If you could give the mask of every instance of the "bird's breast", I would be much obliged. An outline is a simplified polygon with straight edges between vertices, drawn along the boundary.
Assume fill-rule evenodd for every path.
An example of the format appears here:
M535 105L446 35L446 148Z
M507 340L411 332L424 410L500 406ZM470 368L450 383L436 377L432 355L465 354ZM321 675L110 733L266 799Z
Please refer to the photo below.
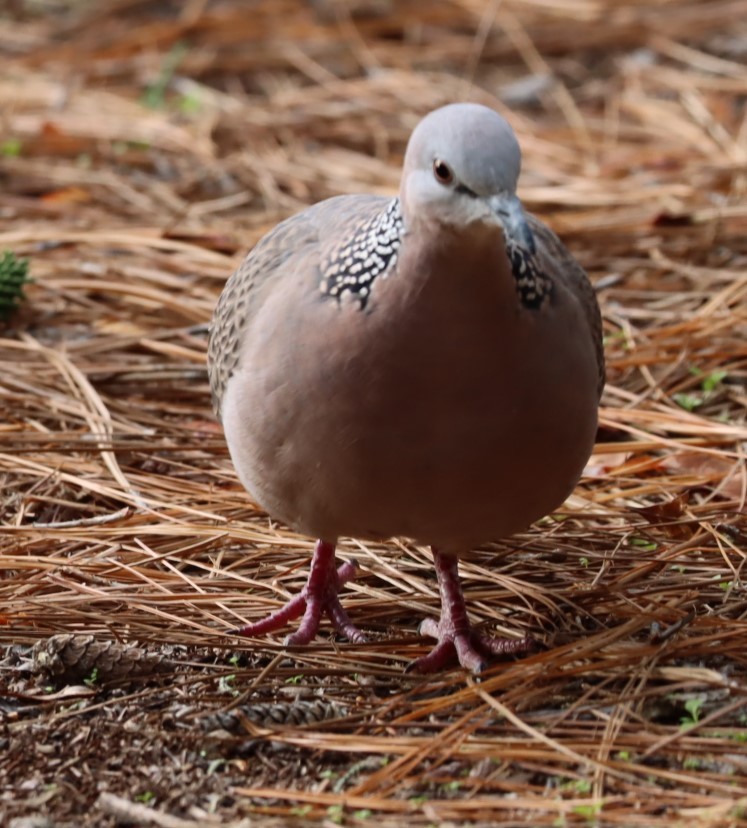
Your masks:
M281 331L264 330L261 312L255 322L255 335L247 337L239 369L228 385L224 407L224 425L231 454L243 483L263 507L298 529L321 537L402 535L456 549L511 534L558 506L574 486L592 446L596 424L596 367L589 337L578 334L585 323L581 310L562 291L540 309L528 309L519 302L505 256L463 253L449 261L448 249L428 253L442 256L441 262L407 260L414 256L403 246L397 271L377 280L366 310L303 292ZM267 319L278 318L268 307Z

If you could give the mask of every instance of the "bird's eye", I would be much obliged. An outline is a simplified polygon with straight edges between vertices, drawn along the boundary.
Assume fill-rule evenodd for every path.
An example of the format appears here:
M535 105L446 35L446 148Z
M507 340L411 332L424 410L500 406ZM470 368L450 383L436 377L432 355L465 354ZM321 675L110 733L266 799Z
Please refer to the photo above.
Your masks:
M452 171L448 164L439 159L435 159L433 163L433 170L436 180L443 184L449 184L453 181L454 176Z

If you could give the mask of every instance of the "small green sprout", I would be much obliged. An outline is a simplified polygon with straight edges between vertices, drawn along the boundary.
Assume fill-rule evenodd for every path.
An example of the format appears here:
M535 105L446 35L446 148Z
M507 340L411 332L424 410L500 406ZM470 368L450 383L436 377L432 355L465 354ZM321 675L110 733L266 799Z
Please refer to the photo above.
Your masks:
M343 805L339 804L328 806L327 811L327 815L330 821L340 826L343 822Z
M158 78L147 87L142 97L143 104L152 109L162 109L165 105L167 90L178 67L184 58L188 50L187 44L178 41L172 47L168 53L164 56Z
M235 673L220 677L218 684L218 688L219 692L229 694L234 696L238 695L238 690L232 686L236 678Z
M17 307L18 303L23 297L23 287L29 281L28 272L28 259L21 259L17 257L10 251L6 250L0 257L0 320L6 320Z
M704 401L699 395L684 393L677 393L673 395L674 401L682 408L687 411L692 412L702 405Z
M177 102L178 109L185 115L190 115L198 113L202 107L202 101L198 95L192 93L180 96Z
M20 155L22 150L22 142L16 138L12 138L0 143L0 154L6 157L16 157Z
M728 374L726 370L716 370L704 376L703 371L696 366L691 366L689 370L693 376L702 377L701 382L701 389L702 393L678 393L673 395L673 400L684 409L691 412L700 407L708 398L721 384Z
M572 791L578 794L587 794L591 791L592 785L591 781L587 779L570 779L562 782L559 789L566 791Z
M312 810L312 806L307 804L305 805L294 806L290 811L291 815L302 818L305 818Z
M727 371L723 370L716 370L709 374L702 380L701 387L706 394L712 393L728 375Z
M573 813L585 819L590 822L594 821L601 811L603 806L602 803L590 803L575 806L572 810Z
M603 337L603 346L607 346L612 343L619 340L621 343L624 350L630 350L631 344L629 340L627 331L623 329L620 329L610 334Z
M645 551L654 551L658 548L656 543L644 538L635 537L631 537L629 540L630 545L636 547L640 548Z
M702 707L704 703L704 699L701 697L692 697L694 698L687 699L684 704L685 709L689 715L681 717L681 729L686 730L696 725L700 719Z

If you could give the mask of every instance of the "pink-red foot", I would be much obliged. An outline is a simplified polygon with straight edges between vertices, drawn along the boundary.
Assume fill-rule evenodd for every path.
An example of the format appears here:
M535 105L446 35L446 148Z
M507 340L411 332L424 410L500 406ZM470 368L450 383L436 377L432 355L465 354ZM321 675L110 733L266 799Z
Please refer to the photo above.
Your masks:
M536 645L532 638L514 639L495 638L477 633L470 627L458 573L457 557L443 555L433 548L434 563L438 579L442 606L440 622L428 618L421 623L420 634L437 639L437 643L429 653L411 663L406 670L421 673L436 672L446 667L455 660L464 668L475 674L482 672L487 666L490 659L499 656L519 654L531 651Z
M287 645L306 645L317 635L322 615L328 615L337 631L353 643L363 643L368 639L352 622L341 604L338 593L343 584L355 577L355 563L347 562L335 569L335 544L319 540L316 545L307 582L301 592L276 611L258 621L235 630L237 634L253 637L277 630L296 618L301 617L301 622L296 632L287 636L283 643Z

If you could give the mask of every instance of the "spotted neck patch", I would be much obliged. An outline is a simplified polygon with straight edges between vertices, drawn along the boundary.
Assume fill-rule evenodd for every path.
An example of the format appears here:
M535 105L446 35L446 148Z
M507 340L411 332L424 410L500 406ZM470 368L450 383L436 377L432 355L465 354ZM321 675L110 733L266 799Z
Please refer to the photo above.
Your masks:
M519 245L504 234L505 244L507 254L521 304L529 309L537 309L541 307L544 301L550 297L553 291L552 281L539 266L536 256L524 247Z
M386 278L396 263L404 227L399 200L395 198L379 213L361 225L351 237L339 246L322 262L320 290L324 295L335 299L339 302L350 299L357 301L361 309L365 309L375 280L379 278Z

